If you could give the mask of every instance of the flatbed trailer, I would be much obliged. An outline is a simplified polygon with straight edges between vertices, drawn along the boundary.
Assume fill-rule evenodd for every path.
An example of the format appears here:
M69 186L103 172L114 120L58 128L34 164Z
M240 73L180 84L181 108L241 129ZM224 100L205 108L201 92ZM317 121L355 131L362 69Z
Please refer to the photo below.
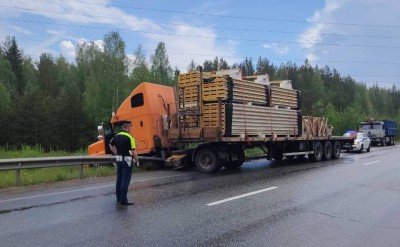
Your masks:
M318 137L303 136L297 137L253 137L249 136L245 137L235 137L201 138L201 134L195 139L195 133L202 133L198 131L191 130L191 138L176 139L169 137L171 147L176 147L178 155L173 155L168 158L166 164L177 167L182 165L189 163L194 163L198 169L203 172L209 173L218 172L223 166L227 169L232 169L240 167L246 159L244 150L247 149L257 147L261 148L266 154L267 159L282 160L285 156L287 160L297 157L303 157L307 156L311 161L318 162L323 160L338 159L341 153L341 148L344 143L353 141L355 139L351 137L336 136ZM195 143L196 148L186 148L188 143Z

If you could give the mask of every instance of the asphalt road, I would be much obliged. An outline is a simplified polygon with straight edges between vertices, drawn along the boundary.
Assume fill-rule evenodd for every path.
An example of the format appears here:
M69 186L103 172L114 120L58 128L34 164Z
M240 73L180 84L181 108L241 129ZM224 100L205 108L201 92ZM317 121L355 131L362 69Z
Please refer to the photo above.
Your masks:
M390 147L373 147L370 153L357 154L342 153L341 159L310 164L307 159L296 161L275 161L259 160L247 162L239 169L211 175L199 173L195 169L183 171L168 170L138 173L134 174L128 197L135 202L134 206L120 206L116 204L114 193L114 178L105 178L12 189L0 191L0 246L227 246L400 246L400 146Z

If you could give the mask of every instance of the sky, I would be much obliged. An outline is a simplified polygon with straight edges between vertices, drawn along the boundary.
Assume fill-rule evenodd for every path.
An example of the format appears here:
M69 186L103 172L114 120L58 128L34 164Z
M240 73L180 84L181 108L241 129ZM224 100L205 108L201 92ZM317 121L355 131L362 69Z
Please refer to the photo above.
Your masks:
M0 0L0 41L4 41L7 36L14 36L25 54L37 60L42 52L50 52L55 56L62 55L71 62L75 62L75 46L85 41L93 41L101 47L103 36L111 31L118 31L125 42L127 55L133 59L133 54L140 44L149 59L160 40L165 43L171 66L184 72L192 60L200 65L206 60L212 60L217 56L225 59L230 65L251 57L255 65L260 56L269 60L277 66L291 62L301 65L307 59L314 66L335 68L342 76L348 76L369 86L377 84L381 87L390 88L394 85L400 89L400 1L396 0L266 0L250 1L216 0L194 1L124 0Z

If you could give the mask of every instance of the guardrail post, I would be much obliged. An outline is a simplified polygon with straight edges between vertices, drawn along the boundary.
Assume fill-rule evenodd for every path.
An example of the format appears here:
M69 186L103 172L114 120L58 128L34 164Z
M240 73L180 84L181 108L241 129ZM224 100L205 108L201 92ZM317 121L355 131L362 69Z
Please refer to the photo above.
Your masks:
M84 179L84 175L83 166L85 165L81 165L78 167L80 167L79 171L80 179Z
M16 172L16 186L21 186L22 182L21 183L20 169L17 169Z

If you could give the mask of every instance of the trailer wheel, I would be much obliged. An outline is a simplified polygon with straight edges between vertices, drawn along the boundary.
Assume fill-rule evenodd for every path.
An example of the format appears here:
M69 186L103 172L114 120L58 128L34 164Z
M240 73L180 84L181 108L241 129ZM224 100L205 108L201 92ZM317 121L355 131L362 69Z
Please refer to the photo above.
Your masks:
M330 141L325 141L323 145L323 149L322 160L330 160L332 156L332 145Z
M333 145L332 155L332 159L338 159L340 157L341 151L341 145L339 141L335 141Z
M317 162L321 161L323 153L323 148L321 142L317 141L314 144L314 152L313 154L309 154L309 159L312 161Z
M218 171L222 168L222 164L218 159L216 152L210 148L201 148L195 155L195 164L198 170L202 172L209 173L213 173Z

